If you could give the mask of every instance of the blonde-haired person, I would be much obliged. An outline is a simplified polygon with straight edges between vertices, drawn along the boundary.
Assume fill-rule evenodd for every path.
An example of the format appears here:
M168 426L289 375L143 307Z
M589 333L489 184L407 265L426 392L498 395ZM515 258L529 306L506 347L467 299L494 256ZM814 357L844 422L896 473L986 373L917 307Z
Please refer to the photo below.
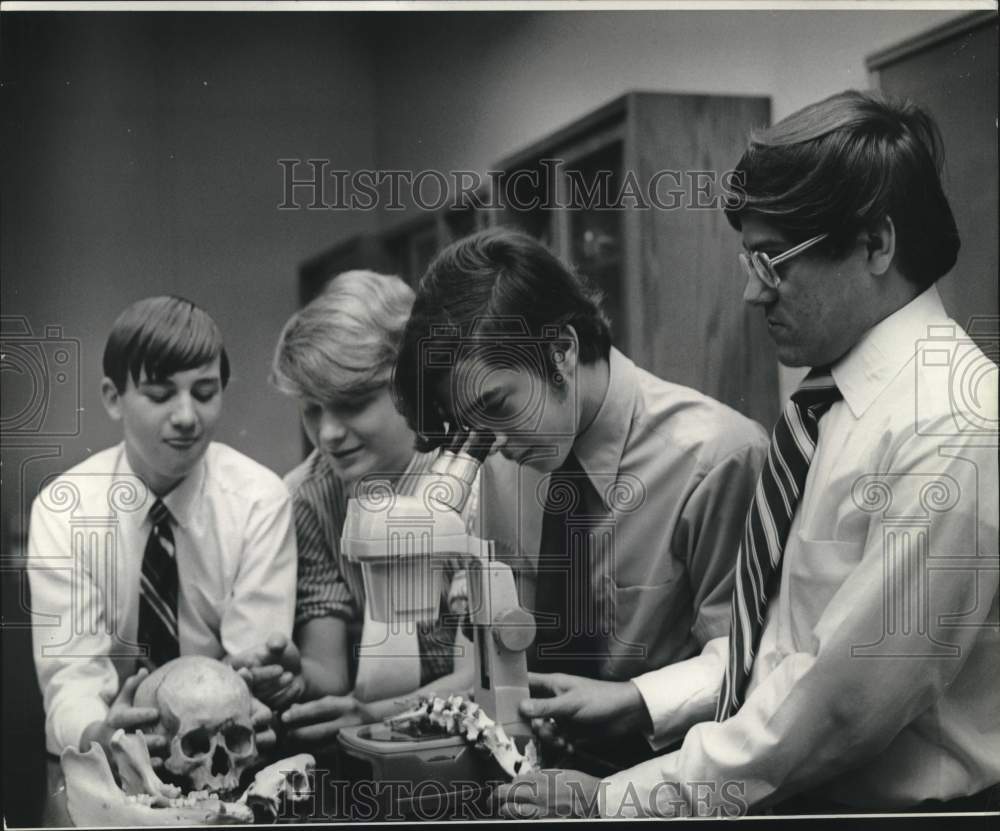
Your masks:
M340 539L348 500L367 477L388 480L400 493L408 493L428 470L435 454L415 452L415 436L394 406L389 384L400 341L415 295L400 278L357 269L338 275L316 299L292 316L279 336L272 368L272 384L299 402L303 426L315 450L284 478L293 500L299 561L294 637L301 653L305 702L292 705L283 715L289 743L319 748L331 744L342 727L384 717L400 706L393 697L432 684L437 692L457 691L471 686L471 667L455 672L455 628L437 623L419 627L410 647L419 653L419 663L389 657L382 662L363 656L356 675L353 660L358 645L387 637L365 614L365 595L360 569L341 556ZM369 702L372 690L381 691L382 700Z

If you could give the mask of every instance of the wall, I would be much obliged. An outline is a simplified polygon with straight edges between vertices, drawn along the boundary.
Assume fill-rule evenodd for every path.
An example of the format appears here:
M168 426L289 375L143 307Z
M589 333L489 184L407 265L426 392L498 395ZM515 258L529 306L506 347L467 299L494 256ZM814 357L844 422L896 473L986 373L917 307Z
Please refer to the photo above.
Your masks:
M809 103L846 88L867 88L866 55L956 16L962 12L868 11L672 12L662 11L461 15L401 15L381 30L378 40L377 87L378 159L381 168L486 170L498 160L629 90L770 95L775 121ZM803 373L781 369L782 395L789 394ZM399 220L398 215L386 213L379 218L384 227Z
M27 506L41 479L120 439L120 431L106 417L97 394L104 339L117 313L129 303L146 295L170 292L187 296L208 309L221 325L234 366L218 437L282 473L301 457L297 409L266 384L270 357L279 328L297 306L297 263L340 238L371 226L371 215L277 211L283 193L278 157L334 157L347 167L373 166L374 122L372 67L359 18L343 15L319 19L306 15L33 15L4 14L2 22L2 237L2 315L25 317L37 336L49 325L61 327L62 338L80 343L66 380L32 378L12 349L3 359L2 554L10 557L27 525ZM18 755L18 764L4 766L5 817L13 825L37 822L44 776L41 704L35 681L20 572L5 568L3 575L3 735L5 758ZM8 429L39 391L33 381L52 387L45 420ZM48 369L57 371L55 339L24 347L47 350ZM45 436L44 432L77 427L78 437Z
M366 214L276 210L282 198L282 174L277 158L329 157L350 168L374 165L374 89L371 57L357 15L259 15L3 15L3 105L5 116L2 221L3 314L25 316L37 334L47 325L59 325L65 338L79 339L80 437L55 441L59 455L26 468L26 492L31 493L42 474L63 468L120 439L119 431L106 417L97 394L104 338L118 312L133 300L155 293L178 293L206 307L221 325L234 368L218 437L282 473L301 457L295 406L267 386L269 361L278 330L297 305L297 264L343 236L369 228L374 219ZM5 451L4 521L16 534L23 512L11 505L17 451ZM17 396L30 395L29 380L15 372L4 372L4 417L24 406ZM65 420L72 416L64 388L53 397L54 418Z
M4 128L2 258L4 315L25 315L36 331L52 323L80 342L80 438L58 441L59 456L26 468L28 490L47 472L67 466L118 438L100 407L96 384L104 335L119 310L131 300L163 290L185 294L210 309L226 334L236 368L219 437L281 472L296 461L300 451L293 407L266 386L267 367L276 332L295 306L295 268L303 258L353 233L398 221L399 214L281 211L281 157L328 158L334 168L485 169L502 157L630 89L768 94L777 118L836 89L866 85L865 54L955 16L955 12L635 12L443 14L35 15L4 14L3 75ZM5 415L23 390L20 377L5 372ZM4 518L17 529L20 510L11 510L9 486L4 495Z

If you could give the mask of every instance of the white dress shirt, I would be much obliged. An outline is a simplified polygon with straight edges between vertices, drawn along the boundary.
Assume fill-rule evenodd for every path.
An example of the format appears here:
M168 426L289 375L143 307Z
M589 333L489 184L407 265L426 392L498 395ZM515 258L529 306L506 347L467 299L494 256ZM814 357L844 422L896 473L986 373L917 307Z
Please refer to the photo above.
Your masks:
M605 816L736 814L821 785L824 799L859 809L888 809L970 795L1000 781L1000 631L997 600L998 570L997 369L945 313L936 288L932 287L871 329L831 371L843 397L820 421L817 448L784 552L779 593L771 600L744 707L722 724L712 721L728 651L728 638L712 640L700 655L635 679L652 717L655 740L662 746L684 735L681 749L604 779L601 810Z
M103 720L123 681L136 670L141 563L151 526L148 515L155 498L129 467L123 443L96 454L50 482L33 502L28 547L34 653L45 708L47 749L54 754L79 743L83 731L92 721ZM213 442L195 470L162 500L171 512L179 581L178 630L180 654L200 654L218 658L259 646L272 631L291 636L295 600L296 552L290 500L285 486L274 473L227 446Z

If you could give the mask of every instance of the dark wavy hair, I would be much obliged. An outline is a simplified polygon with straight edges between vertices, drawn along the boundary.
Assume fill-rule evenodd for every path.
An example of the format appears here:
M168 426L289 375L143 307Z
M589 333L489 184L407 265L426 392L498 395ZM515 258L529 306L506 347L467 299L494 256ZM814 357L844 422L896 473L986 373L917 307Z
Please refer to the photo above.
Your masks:
M442 444L447 415L438 397L438 385L453 368L447 360L436 361L434 354L446 355L458 345L474 347L478 344L502 345L507 337L512 345L528 339L557 346L559 328L571 324L578 336L580 363L593 363L608 357L611 345L609 322L601 306L600 294L581 276L570 270L540 242L525 234L501 227L474 234L452 243L435 257L420 280L414 305L404 333L393 376L393 391L397 407L417 435L418 448L426 451ZM550 348L541 350L543 364L526 367L547 381L558 374Z
M728 198L724 209L731 225L739 231L743 214L757 212L796 241L825 232L831 235L820 250L835 258L844 257L858 236L889 215L897 232L896 262L901 273L923 290L954 267L960 244L959 233L941 182L943 152L940 134L934 120L924 109L909 101L849 90L803 108L772 127L754 132L736 171L741 190Z
M137 385L143 369L150 380L162 380L177 372L196 368L220 356L220 374L223 387L228 383L230 368L220 330L213 319L203 310L190 301L176 296L158 296L137 301L124 310L116 320L107 340L103 356L103 374L112 380L119 392L124 392L129 375Z

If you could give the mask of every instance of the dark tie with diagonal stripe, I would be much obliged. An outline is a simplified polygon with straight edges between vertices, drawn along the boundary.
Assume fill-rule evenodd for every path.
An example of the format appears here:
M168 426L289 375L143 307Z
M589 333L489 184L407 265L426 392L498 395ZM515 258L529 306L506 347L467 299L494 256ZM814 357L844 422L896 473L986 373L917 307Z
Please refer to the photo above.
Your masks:
M716 720L723 721L737 712L742 703L763 629L769 596L777 589L781 569L782 555L815 449L819 419L841 396L827 368L812 370L791 398L774 428L766 462L761 472L747 516L735 573L728 663L717 705Z
M179 655L177 612L178 590L178 571L175 556L174 538L170 523L171 517L168 509L161 500L157 499L149 513L152 526L145 549L141 574L140 602L138 636L139 643L148 646L150 663L159 666Z

